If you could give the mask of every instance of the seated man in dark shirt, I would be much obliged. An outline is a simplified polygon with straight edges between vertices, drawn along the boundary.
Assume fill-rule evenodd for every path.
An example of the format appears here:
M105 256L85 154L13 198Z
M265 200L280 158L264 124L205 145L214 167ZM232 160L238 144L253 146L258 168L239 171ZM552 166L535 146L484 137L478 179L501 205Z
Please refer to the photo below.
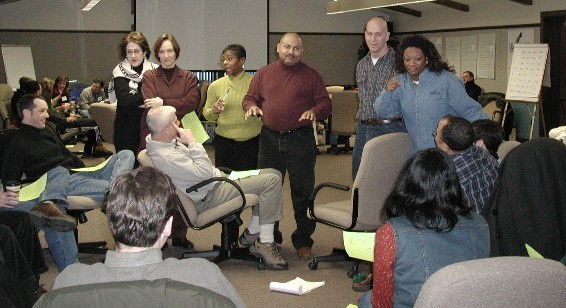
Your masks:
M46 126L47 114L47 104L42 96L35 95L24 95L18 104L18 111L22 119L21 128L13 134L11 142L6 146L1 175L3 184L12 181L20 181L24 175L28 181L34 181L57 167L62 167L68 170L85 166L81 160L67 149L51 126ZM110 180L122 172L132 169L135 159L132 151L121 151L105 162L104 166L99 170L88 172L75 172L68 176L65 182L59 185L59 195L55 201L43 200L33 210L44 212L46 217L51 217L57 208L64 209L68 204L65 196L86 196L102 204Z
M464 81L465 89L468 95L469 96L473 99L477 101L478 101L478 98L482 91L481 87L475 84L474 74L470 71L465 71L462 75L462 80Z

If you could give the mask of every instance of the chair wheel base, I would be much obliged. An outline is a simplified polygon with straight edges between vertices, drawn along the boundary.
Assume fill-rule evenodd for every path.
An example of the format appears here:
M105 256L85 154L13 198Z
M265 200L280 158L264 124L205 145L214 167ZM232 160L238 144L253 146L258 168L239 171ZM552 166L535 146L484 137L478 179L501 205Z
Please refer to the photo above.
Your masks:
M310 270L316 270L318 267L318 261L317 263L316 258L313 259L313 260L309 262L308 266Z

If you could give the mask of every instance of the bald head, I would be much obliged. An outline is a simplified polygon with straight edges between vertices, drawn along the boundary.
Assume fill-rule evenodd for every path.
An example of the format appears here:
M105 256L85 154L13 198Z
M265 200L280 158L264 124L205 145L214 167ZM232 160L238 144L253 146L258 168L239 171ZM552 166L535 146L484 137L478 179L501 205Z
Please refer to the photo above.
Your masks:
M369 20L366 24L364 34L366 43L368 47L372 58L379 58L387 54L388 50L387 42L389 39L390 33L388 32L387 23L382 17L376 17Z
M298 63L302 57L303 51L302 40L300 36L296 33L285 33L281 38L277 46L277 52L279 56L279 60L286 66L292 66Z

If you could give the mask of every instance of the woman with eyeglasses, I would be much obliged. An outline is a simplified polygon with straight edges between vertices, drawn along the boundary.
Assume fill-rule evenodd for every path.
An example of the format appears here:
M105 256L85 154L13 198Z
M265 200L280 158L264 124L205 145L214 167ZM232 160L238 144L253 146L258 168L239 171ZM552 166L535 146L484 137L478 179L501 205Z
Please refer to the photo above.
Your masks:
M246 59L246 50L242 45L232 44L223 49L220 63L225 71L225 76L213 82L208 88L206 104L203 110L204 117L209 121L216 121L215 137L214 141L215 151L215 165L229 168L233 170L248 170L257 169L257 163L259 147L259 139L262 123L260 118L254 117L245 120L242 105L242 101L247 92L253 76L244 72L244 66Z
M124 37L120 44L120 52L124 60L115 67L112 73L112 78L109 84L109 98L111 103L117 103L116 116L114 126L114 141L116 153L122 150L130 150L136 154L139 146L140 125L143 109L139 107L144 105L143 98L141 92L141 85L147 71L155 69L157 65L148 61L151 53L147 40L141 32L131 32Z
M145 77L142 89L143 103L146 109L142 116L141 125L140 143L138 152L146 148L145 138L150 134L145 118L150 107L156 106L169 105L175 107L177 117L180 121L186 114L195 110L200 102L200 93L198 90L198 82L195 76L189 71L180 68L175 64L180 54L180 47L175 37L171 34L163 34L159 36L154 44L153 48L156 58L160 61L160 66L156 69L147 73Z
M452 68L442 60L440 55L434 44L424 37L419 35L412 35L404 39L395 53L394 68L397 74L390 78L385 87L374 103L374 108L379 116L385 118L393 118L402 115L412 142L412 153L422 149L435 147L434 139L431 134L435 129L440 119L446 115L453 115L462 117L471 122L480 119L488 119L487 115L482 112L481 105L468 96L465 90L463 82L455 75Z

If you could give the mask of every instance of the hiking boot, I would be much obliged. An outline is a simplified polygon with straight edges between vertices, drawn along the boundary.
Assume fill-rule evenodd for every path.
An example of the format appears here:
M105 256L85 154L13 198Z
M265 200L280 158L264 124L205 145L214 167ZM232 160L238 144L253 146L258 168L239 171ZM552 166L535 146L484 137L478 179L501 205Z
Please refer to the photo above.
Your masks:
M249 230L246 228L239 238L239 243L244 247L249 247L253 245L259 238L260 233L259 232L254 234L249 233Z
M258 239L250 248L250 252L257 257L263 259L267 268L274 270L288 270L288 264L280 255L275 242L267 243L260 243Z
M253 245L259 238L260 237L260 233L259 232L254 234L249 233L249 230L246 228L239 238L239 244L244 247L249 247ZM282 246L276 242L276 248L278 252L280 251L281 247Z
M37 225L45 226L59 232L65 232L74 230L77 226L77 222L75 218L62 212L53 201L46 200L39 203L33 208L29 212L31 220Z

